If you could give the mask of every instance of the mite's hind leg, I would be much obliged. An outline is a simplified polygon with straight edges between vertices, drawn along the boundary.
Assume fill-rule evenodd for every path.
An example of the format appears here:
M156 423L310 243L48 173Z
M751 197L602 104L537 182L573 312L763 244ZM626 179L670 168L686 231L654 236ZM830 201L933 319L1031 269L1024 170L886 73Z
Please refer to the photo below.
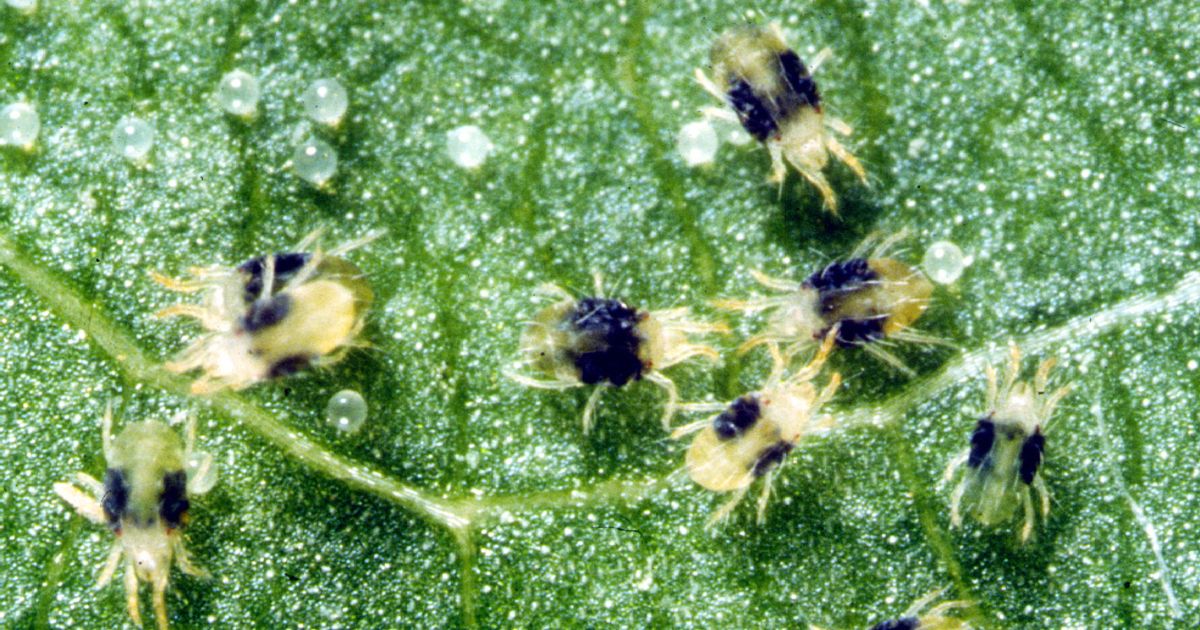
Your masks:
M747 491L747 487L743 487L734 491L730 499L725 502L709 519L707 523L707 527L712 527L726 519L743 499Z

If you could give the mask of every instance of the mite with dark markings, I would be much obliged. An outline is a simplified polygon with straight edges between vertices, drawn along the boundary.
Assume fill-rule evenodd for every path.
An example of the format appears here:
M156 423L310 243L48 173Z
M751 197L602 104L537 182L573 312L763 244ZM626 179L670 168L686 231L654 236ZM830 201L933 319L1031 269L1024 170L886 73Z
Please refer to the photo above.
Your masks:
M690 477L699 485L711 491L732 493L731 498L716 511L709 521L710 525L724 520L740 502L756 479L764 478L757 508L758 521L763 522L775 472L795 446L807 435L830 428L833 423L831 417L818 415L821 407L832 398L840 384L840 374L834 373L824 388L818 391L811 381L818 375L835 341L836 333L831 331L810 363L790 376L785 376L785 361L776 348L772 347L773 369L767 382L759 391L742 396L728 405L692 404L680 406L688 411L721 411L715 417L677 428L671 435L677 439L699 430L687 452L686 465Z
M677 395L675 385L661 371L697 355L715 361L719 358L716 350L709 346L693 342L689 335L727 332L725 326L693 320L685 308L654 311L641 310L604 295L600 275L595 275L595 296L577 298L556 285L543 285L538 292L557 301L538 312L521 335L519 361L506 374L517 382L530 387L561 390L582 386L596 386L583 411L584 432L590 431L595 404L605 387L621 387L632 381L645 379L663 388L669 398L661 421L666 429L675 411ZM528 367L540 375L536 377L523 374Z
M117 537L98 579L100 588L109 583L124 557L127 609L134 622L141 625L138 591L140 581L150 582L157 627L167 629L165 594L172 563L189 575L206 576L203 571L191 563L182 538L182 530L188 520L189 496L199 494L200 486L190 484L184 465L191 457L195 431L193 419L188 418L186 443L171 429L156 420L130 424L114 439L111 432L111 406L105 413L102 424L103 447L107 464L103 484L84 472L75 476L77 483L95 496L90 496L74 485L62 481L54 485L56 493L85 517L98 524L106 524Z
M718 307L752 313L762 311L770 311L765 329L742 344L738 350L743 352L759 345L784 346L783 353L788 359L812 346L832 330L837 329L836 343L839 348L862 348L873 356L912 376L912 371L884 346L891 340L918 343L943 343L938 339L915 331L911 327L928 307L934 286L919 270L888 256L893 246L907 235L902 231L885 239L876 233L868 236L849 258L831 263L811 275L802 282L771 278L759 272L752 272L759 284L784 294L743 300L723 300L716 303Z
M207 332L165 367L181 373L199 369L203 374L192 386L193 393L204 394L224 388L241 389L267 379L290 375L312 365L327 366L339 361L358 341L373 294L359 269L340 256L376 238L375 233L325 253L315 246L320 231L311 234L291 251L256 257L236 267L213 266L191 269L192 279L177 280L153 273L154 279L175 292L204 292L202 304L179 304L160 311L158 317L181 315L199 320Z
M834 138L833 131L849 136L852 130L844 121L825 117L820 93L808 67L786 43L778 24L772 23L768 27L748 26L733 29L721 35L714 44L710 53L711 78L698 68L694 73L702 87L726 104L729 109L705 108L705 115L740 123L747 133L768 148L772 162L771 183L782 185L789 164L818 189L827 208L836 215L838 201L823 173L830 152L846 164L866 184L866 173L859 161ZM811 65L814 71L832 52L824 48Z
M1009 363L1002 386L998 385L996 371L989 366L987 370L989 411L977 421L967 448L949 464L945 472L945 481L949 482L964 464L966 472L951 496L951 520L955 527L961 526L961 506L968 503L970 512L982 525L993 526L1010 520L1019 506L1023 507L1024 522L1020 535L1021 542L1027 541L1033 532L1035 511L1032 493L1036 490L1040 497L1040 512L1044 520L1050 509L1049 493L1039 473L1044 453L1046 427L1057 404L1071 390L1068 384L1051 392L1047 391L1049 375L1056 361L1051 357L1039 366L1032 382L1016 382L1022 354L1014 344L1010 349Z
M922 614L920 612L941 595L944 590L940 589L928 594L910 606L901 617L880 622L872 626L869 630L967 630L972 627L965 621L956 617L947 616L949 612L955 609L969 606L968 602L961 600L949 601L941 603Z

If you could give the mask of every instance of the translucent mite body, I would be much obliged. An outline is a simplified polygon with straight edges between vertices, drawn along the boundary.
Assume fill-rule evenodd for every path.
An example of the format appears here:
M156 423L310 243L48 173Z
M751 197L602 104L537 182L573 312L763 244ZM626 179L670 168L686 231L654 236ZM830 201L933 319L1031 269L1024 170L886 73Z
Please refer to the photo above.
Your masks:
M583 386L597 386L587 402L583 415L584 432L590 430L594 408L605 386L618 387L643 378L663 388L669 397L662 420L666 429L675 411L677 396L675 385L660 371L697 355L715 361L719 358L716 350L709 346L692 342L689 335L727 331L724 326L692 320L686 308L652 311L637 309L615 299L605 297L599 275L595 277L595 295L578 299L556 285L543 285L538 292L558 299L537 313L521 335L519 369L506 372L510 378L527 386L545 389L565 389ZM519 373L523 368L529 368L548 378L536 378Z
M937 590L927 595L913 604L901 617L884 621L871 626L870 630L968 630L971 626L966 622L959 618L947 616L948 612L956 608L962 608L968 606L968 602L960 600L944 602L930 609L924 614L919 613L941 594L943 590Z
M970 446L950 463L945 472L945 481L950 481L959 468L966 463L966 472L951 496L951 519L954 527L961 527L961 506L966 502L972 515L985 526L994 526L1010 520L1020 505L1025 517L1019 538L1024 542L1031 536L1036 518L1032 494L1035 489L1040 496L1039 507L1044 519L1050 508L1049 493L1039 473L1045 445L1045 428L1057 404L1070 391L1070 384L1048 393L1047 386L1050 372L1056 362L1052 357L1041 363L1032 382L1016 382L1022 355L1014 344L1010 349L1009 363L1002 386L998 386L996 371L988 365L988 413L978 420L970 439Z
M267 379L289 375L311 365L322 366L338 362L350 348L361 344L357 339L374 295L358 268L339 256L376 238L376 233L324 253L314 246L320 231L310 234L291 252L260 256L235 267L214 266L190 269L192 279L176 280L153 273L155 280L177 292L203 292L202 304L178 304L158 312L159 318L179 315L197 319L207 332L165 366L172 371L182 373L199 369L203 374L192 386L193 393L202 394L225 388L241 389Z
M752 136L768 148L772 161L770 182L783 185L788 163L817 188L830 211L836 213L837 200L823 173L830 152L846 164L865 184L867 175L858 160L836 140L830 130L849 136L851 129L844 121L825 117L817 86L807 66L787 44L778 25L773 23L767 27L747 26L733 29L721 35L713 45L710 55L711 78L698 68L695 72L697 81L709 92L727 104L731 110L704 110L710 116L735 120ZM814 70L832 54L827 48L819 53L812 66Z
M174 431L156 420L129 424L114 440L111 433L111 409L104 414L102 433L107 466L103 484L84 472L75 475L76 482L97 497L89 496L72 484L61 482L54 485L55 492L82 515L97 524L107 524L117 538L98 578L98 586L103 587L110 581L124 557L124 577L128 612L137 625L141 625L138 591L140 581L150 582L153 594L153 604L158 628L167 629L165 592L173 562L187 575L206 576L203 571L191 563L183 543L181 530L188 521L189 495L199 494L210 485L199 475L190 479L185 472L185 463L190 456L194 439L194 421L189 419L186 446Z
M768 277L758 272L752 273L759 284L784 294L745 300L724 300L716 303L717 307L748 312L770 311L765 329L742 344L738 351L745 351L762 344L785 346L784 353L788 359L814 344L837 327L836 344L842 348L862 348L877 358L910 375L912 371L883 346L894 340L921 343L942 343L938 339L914 331L910 328L928 307L934 287L920 271L898 260L886 257L895 243L906 236L901 232L882 240L878 235L869 235L848 259L834 262L814 273L801 283ZM876 241L880 241L868 257L864 254Z
M798 442L811 433L828 429L833 423L831 418L818 416L821 407L832 398L841 382L840 375L834 372L824 388L818 391L811 381L817 376L833 345L835 333L830 333L810 363L789 377L784 376L785 362L776 349L772 348L774 363L771 375L761 390L742 396L728 405L685 405L686 409L694 411L721 411L717 416L679 428L671 435L675 439L699 430L686 453L686 469L694 482L711 491L732 493L731 498L714 513L709 522L713 524L726 518L739 503L755 480L765 477L757 508L758 521L763 522L775 471Z

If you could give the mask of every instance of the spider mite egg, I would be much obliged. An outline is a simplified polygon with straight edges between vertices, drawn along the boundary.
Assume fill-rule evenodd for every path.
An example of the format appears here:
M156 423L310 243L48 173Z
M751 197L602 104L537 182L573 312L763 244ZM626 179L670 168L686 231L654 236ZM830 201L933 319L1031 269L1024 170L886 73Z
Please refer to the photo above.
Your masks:
M260 94L257 80L247 72L240 70L234 70L224 75L219 82L216 94L216 99L220 107L229 114L241 117L252 117L256 112Z
M351 434L358 432L364 423L368 412L367 404L362 396L356 391L347 389L338 392L330 398L326 408L326 420L329 425L344 433Z
M483 164L495 148L488 136L478 127L474 125L467 125L455 128L447 133L447 150L450 157L459 167L470 169L477 168Z
M136 162L144 161L152 150L155 137L154 128L144 120L133 116L127 116L118 121L113 129L111 137L113 148L117 153L129 161Z
M695 121L685 124L680 130L677 137L677 149L684 162L689 166L698 166L712 163L719 146L719 140L717 134L712 125L705 121Z
M925 254L922 263L922 267L930 279L940 284L953 284L962 274L967 262L961 249L953 243L948 241L940 241L930 245Z
M206 493L216 484L218 476L217 469L213 456L209 453L204 451L193 451L185 458L184 469L194 493L201 494Z
M0 143L19 147L27 150L32 148L40 130L40 119L35 109L30 104L17 102L6 106L0 110Z
M328 78L323 78L312 82L302 95L302 101L305 113L312 120L319 123L334 126L340 123L348 107L348 99L346 91L340 83L334 79Z
M322 186L335 174L337 167L337 153L328 143L316 138L310 138L297 146L293 155L293 166L297 175L315 186Z

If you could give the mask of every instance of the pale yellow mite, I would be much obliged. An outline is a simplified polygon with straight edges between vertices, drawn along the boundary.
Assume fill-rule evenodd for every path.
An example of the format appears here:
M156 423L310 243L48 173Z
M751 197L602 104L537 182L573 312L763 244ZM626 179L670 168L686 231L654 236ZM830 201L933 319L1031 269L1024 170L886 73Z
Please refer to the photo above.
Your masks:
M772 347L773 369L762 390L742 396L729 404L691 404L680 407L689 411L721 411L718 415L676 429L671 436L677 439L699 430L686 453L686 470L695 483L713 492L732 493L731 498L719 508L709 520L710 525L723 521L740 502L755 480L764 478L757 508L757 521L764 520L775 472L792 449L807 435L828 430L835 423L831 417L819 415L822 406L833 397L841 382L839 373L832 374L824 388L819 391L811 381L818 375L834 343L836 331L831 331L810 363L790 376L785 376L785 361L776 348Z
M185 471L185 464L191 457L195 434L194 418L187 419L186 443L166 425L154 420L130 424L114 439L112 435L111 406L105 413L102 422L103 448L107 464L103 484L84 472L76 473L75 480L84 490L63 481L54 485L55 492L83 516L95 523L107 525L117 537L98 577L98 587L107 586L124 558L124 579L128 612L135 624L142 626L138 592L140 580L151 584L154 612L158 628L165 630L168 626L165 596L172 563L189 575L206 576L204 571L192 564L183 542L182 531L188 520L189 496L201 494L211 486L211 470L190 478Z
M922 272L890 256L895 244L908 236L904 230L885 238L877 233L868 236L848 258L831 263L801 282L772 278L758 272L753 272L755 279L764 286L781 294L741 300L721 300L714 303L716 307L750 313L769 312L766 328L739 346L739 351L744 352L760 345L783 346L783 354L788 360L812 347L831 330L837 327L836 345L842 348L861 348L874 357L911 376L915 373L887 348L895 342L945 344L941 340L913 329L913 325L929 306L933 286Z
M727 105L728 109L705 108L706 115L739 123L753 137L766 147L772 159L772 170L768 182L782 186L789 164L819 190L826 208L837 213L837 199L823 172L830 152L850 168L865 185L867 180L863 165L835 138L833 131L848 136L853 131L844 121L825 116L818 88L808 68L787 44L777 22L766 27L748 26L732 29L721 35L712 47L710 55L710 77L698 68L694 74L702 87ZM813 59L812 70L816 69L833 54L826 47Z
M1022 543L1028 541L1033 532L1036 512L1044 519L1050 511L1050 496L1040 472L1045 444L1045 432L1056 406L1071 389L1069 383L1050 392L1047 381L1057 360L1049 358L1042 362L1031 382L1017 382L1022 354L1016 345L1011 345L1008 365L1002 384L998 384L996 371L989 365L986 370L988 384L987 413L978 420L970 439L970 446L950 462L944 474L944 482L950 482L959 468L966 464L966 472L951 494L951 523L956 528L962 525L961 507L966 503L970 514L985 526L994 526L1009 521L1020 507L1023 511L1023 523L1019 535ZM1033 498L1035 490L1040 498L1036 510Z
M192 393L203 394L226 388L238 390L271 378L289 375L309 366L328 366L340 360L351 348L367 345L358 338L374 295L360 270L340 256L375 239L379 234L372 234L324 253L316 244L320 234L319 229L304 239L291 251L256 257L236 267L214 266L190 269L191 279L177 280L155 273L154 279L173 291L203 293L201 304L179 304L159 311L157 317L182 316L197 319L207 332L165 366L178 374L199 370L202 375L192 385Z
M585 386L595 386L583 412L583 430L589 432L597 400L606 387L621 387L632 381L644 379L662 387L668 398L661 420L667 430L676 408L677 394L675 384L661 371L694 357L702 357L716 362L720 356L713 347L692 341L692 335L728 332L725 326L693 319L686 308L646 311L632 307L619 300L605 297L601 278L597 273L594 277L595 295L578 298L558 286L548 284L539 287L538 293L556 300L536 313L520 337L520 360L505 374L515 381L529 387L559 390ZM532 370L537 376L527 375Z

